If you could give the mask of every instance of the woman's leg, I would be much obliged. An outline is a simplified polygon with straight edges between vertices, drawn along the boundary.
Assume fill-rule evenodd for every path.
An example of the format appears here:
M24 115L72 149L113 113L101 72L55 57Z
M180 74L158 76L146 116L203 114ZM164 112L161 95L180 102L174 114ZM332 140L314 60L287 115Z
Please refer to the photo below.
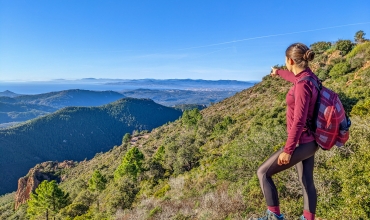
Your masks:
M281 149L276 152L269 158L258 168L257 173L264 196L266 200L268 206L279 206L278 194L274 183L271 176L277 173L287 169L302 161L307 159L313 156L317 150L318 147L315 141L299 145L292 154L289 164L279 165L277 163L278 158L283 149Z
M314 160L314 156L311 156L311 157L296 164L297 173L298 173L299 180L302 186L304 205L304 216L308 219L314 219L315 212L317 203L317 195L315 187L313 178Z

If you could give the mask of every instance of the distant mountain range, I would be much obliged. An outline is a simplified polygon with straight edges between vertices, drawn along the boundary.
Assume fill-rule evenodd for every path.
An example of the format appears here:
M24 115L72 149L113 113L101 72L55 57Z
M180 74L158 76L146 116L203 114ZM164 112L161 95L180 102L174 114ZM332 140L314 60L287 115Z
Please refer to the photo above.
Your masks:
M122 138L125 133L131 133L135 130L150 130L168 122L176 120L181 116L182 111L160 105L148 99L142 99L124 98L112 103L98 107L70 107L64 108L52 114L47 115L7 129L0 130L0 194L15 190L17 185L17 179L27 173L29 169L37 163L44 161L55 160L80 160L92 158L97 152L105 152L114 146L122 144Z
M222 91L210 90L212 91L200 90L197 91L193 90L188 90L168 89L164 90L144 89L135 89L137 90L124 91L120 92L124 95L128 97L139 98L149 98L160 104L167 106L173 106L185 104L191 104L204 105L208 106L212 104L212 103L216 103L220 101L235 94L237 91L230 91L226 90Z
M205 80L197 79L199 80L187 79L169 79L165 80L151 79L140 79L136 80L129 80L114 82L107 82L106 85L119 85L123 86L132 87L160 89L169 89L192 90L213 90L234 91L240 91L247 88L252 86L257 82L253 82L230 80Z
M172 89L146 89L124 90L119 92L111 91L95 91L76 89L65 90L56 92L51 92L33 95L23 95L17 94L8 90L0 93L0 129L6 127L13 125L16 123L28 120L54 112L61 108L71 106L98 106L112 102L124 97L143 98L148 98L158 103L166 106L189 105L207 106L220 101L235 94L237 90L235 86L238 85L242 88L252 84L238 81L227 81L183 80L127 80L133 88L133 84L151 87L182 87L188 90ZM88 80L96 81L93 78ZM233 86L225 86L229 84Z
M35 95L18 95L12 92L8 91L3 92L3 94L9 94L13 97L0 96L0 125L5 123L25 121L31 119L51 113L61 108L71 106L98 106L110 103L124 97L121 93L110 91L92 91L75 89L73 90L68 90L57 92L53 92ZM0 127L6 127L4 125Z
M102 91L118 91L127 90L144 89L161 90L166 89L189 90L195 90L238 91L248 88L259 82L260 81L248 81L226 80L213 80L191 79L112 79L106 79L85 78L85 79L71 80L59 79L57 80L45 81L15 82L8 82L0 81L0 87L16 93L29 94L36 94L73 89L95 90ZM1 92L0 96L2 96Z

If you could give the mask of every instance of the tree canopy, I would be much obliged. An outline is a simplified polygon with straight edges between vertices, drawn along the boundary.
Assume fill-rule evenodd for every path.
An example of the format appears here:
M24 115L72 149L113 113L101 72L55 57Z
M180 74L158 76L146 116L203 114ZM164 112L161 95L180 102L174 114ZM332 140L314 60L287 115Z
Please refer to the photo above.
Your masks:
M64 193L58 186L55 180L51 181L44 181L39 185L35 191L35 193L31 193L30 198L28 202L28 206L27 213L31 219L40 219L43 215L47 219L52 216L55 218L55 216L59 211L59 210L68 205L69 201L69 197L68 193Z
M140 172L141 173L144 169L143 168L144 156L137 147L133 147L127 152L123 158L122 162L116 170L114 174L115 178L115 179L119 179L121 177L125 175L129 176L133 178L136 178Z

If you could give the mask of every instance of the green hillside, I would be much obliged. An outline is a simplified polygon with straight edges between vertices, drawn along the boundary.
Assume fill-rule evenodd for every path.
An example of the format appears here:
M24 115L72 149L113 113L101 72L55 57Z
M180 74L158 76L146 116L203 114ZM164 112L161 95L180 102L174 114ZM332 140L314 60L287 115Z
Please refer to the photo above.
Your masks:
M63 174L63 181L59 186L63 191L69 193L70 200L61 208L55 211L57 216L63 219L245 219L254 214L262 214L266 207L256 174L257 167L272 153L283 146L286 138L285 109L285 96L291 84L281 79L267 76L260 83L201 111L195 110L185 111L181 119L154 129L147 137L138 139L135 143L128 141L104 154L98 154L91 160L81 163L74 168L66 169ZM317 217L321 219L370 219L370 213L370 148L370 42L354 45L351 41L347 42L338 41L334 44L323 42L312 45L317 54L311 68L324 80L324 85L338 92L344 105L352 120L350 139L344 147L326 151L320 150L315 157L315 183L318 193ZM287 219L297 219L301 214L303 206L301 188L294 168L273 176L281 199L281 208ZM11 194L3 196L0 200L0 217L11 219L24 218L28 205L24 205L15 212L9 210L12 205Z
M0 193L2 194L16 190L18 178L24 176L28 171L34 165L43 161L56 160L60 161L67 160L80 160L92 158L96 153L108 151L112 146L122 144L122 138L125 133L131 133L135 130L139 131L152 129L170 121L178 119L181 114L181 111L159 105L148 99L140 99L127 98L99 107L68 107L46 116L35 119L8 129L0 130Z

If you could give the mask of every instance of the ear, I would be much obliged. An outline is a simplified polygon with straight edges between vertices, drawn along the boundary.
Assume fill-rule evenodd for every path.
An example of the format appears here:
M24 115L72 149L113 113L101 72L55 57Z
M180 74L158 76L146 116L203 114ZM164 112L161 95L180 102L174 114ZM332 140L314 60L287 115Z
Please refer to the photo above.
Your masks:
M289 64L290 65L294 65L295 63L293 59L289 58L287 58L287 60Z

